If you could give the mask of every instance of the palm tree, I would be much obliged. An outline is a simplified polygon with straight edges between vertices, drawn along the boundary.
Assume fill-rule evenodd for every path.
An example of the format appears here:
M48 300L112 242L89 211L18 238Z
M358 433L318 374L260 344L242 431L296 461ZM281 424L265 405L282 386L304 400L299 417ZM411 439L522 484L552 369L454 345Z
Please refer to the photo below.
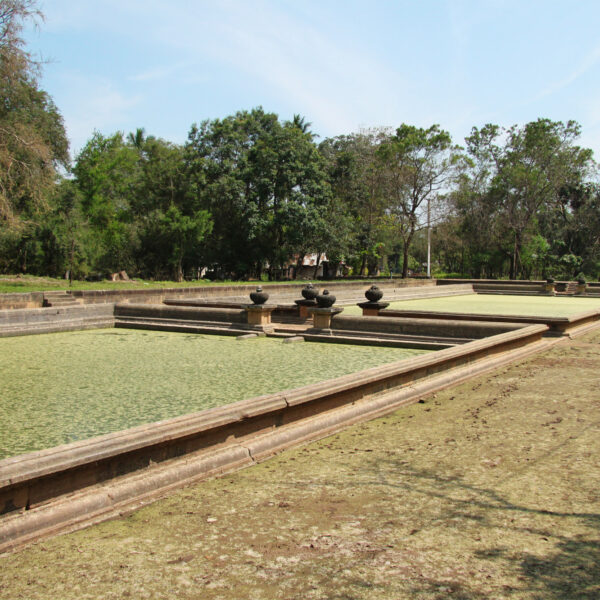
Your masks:
M299 114L294 114L292 121L288 121L292 127L297 127L302 133L310 135L311 139L313 139L319 136L310 131L310 127L312 126L312 122L307 122L304 117Z
M140 150L142 146L146 139L145 132L145 128L137 128L135 133L130 132L127 137L128 142L136 148Z

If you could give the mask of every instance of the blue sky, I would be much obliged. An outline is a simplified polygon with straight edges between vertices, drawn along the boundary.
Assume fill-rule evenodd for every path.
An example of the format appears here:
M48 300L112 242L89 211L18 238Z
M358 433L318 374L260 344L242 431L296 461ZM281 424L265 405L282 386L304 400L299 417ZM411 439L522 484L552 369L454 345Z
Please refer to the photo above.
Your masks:
M44 66L42 85L53 97L64 118L74 155L97 129L106 134L144 127L146 132L179 143L185 142L191 123L218 118L260 105L286 119L300 112L322 138L380 126L398 127L402 122L425 127L438 123L460 144L473 126L522 124L541 117L565 121L573 118L584 127L580 144L592 148L599 159L600 152L600 1L588 0L362 0L40 0L46 19L37 30L27 30L28 48L50 62Z

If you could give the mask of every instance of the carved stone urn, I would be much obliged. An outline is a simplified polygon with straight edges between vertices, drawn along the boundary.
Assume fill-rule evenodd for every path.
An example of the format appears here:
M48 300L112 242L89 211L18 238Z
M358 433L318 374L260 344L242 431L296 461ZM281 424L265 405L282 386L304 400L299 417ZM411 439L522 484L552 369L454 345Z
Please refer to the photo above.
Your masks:
M365 292L365 296L369 302L377 303L383 296L383 292L377 285L373 285Z
M314 301L316 298L318 294L318 290L314 288L314 286L310 283L309 282L301 291L302 296L305 300Z
M383 292L377 285L372 285L365 293L365 297L367 298L367 302L358 303L358 305L362 310L364 316L379 316L379 311L389 307L389 302L379 302L383 296Z
M318 308L331 308L336 301L336 297L330 294L328 290L323 290L322 294L318 294L316 297Z
M546 292L547 293L553 295L555 294L555 290L556 286L554 278L550 277L546 279L546 282L544 288Z
M263 292L262 287L257 287L255 292L250 292L250 298L255 305L260 305L265 304L269 297L269 293Z
M309 315L309 308L317 306L316 297L318 294L317 288L316 290L313 285L309 283L301 290L302 297L304 298L294 301L299 309L299 316L302 318L307 318Z
M587 283L585 278L583 277L579 277L577 281L577 289L576 294L581 295L581 294L585 294L587 290Z

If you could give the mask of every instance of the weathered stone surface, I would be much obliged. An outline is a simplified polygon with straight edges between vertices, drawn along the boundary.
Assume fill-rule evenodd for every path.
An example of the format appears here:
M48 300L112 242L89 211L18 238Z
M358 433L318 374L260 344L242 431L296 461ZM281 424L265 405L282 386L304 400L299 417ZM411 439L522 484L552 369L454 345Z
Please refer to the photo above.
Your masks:
M320 309L330 308L334 305L336 301L336 297L330 294L330 293L326 288L322 293L317 295L316 298L317 304Z
M272 328L271 323L271 314L276 307L272 305L256 304L246 306L247 320L247 324L253 327L264 328Z
M262 287L258 286L255 291L250 293L250 298L255 305L264 305L266 301L270 298L268 293L262 290Z
M0 337L6 337L20 335L26 335L84 329L110 327L114 326L114 308L112 304L103 305L41 308L25 309L0 310Z
M340 307L336 308L330 307L328 308L322 307L314 308L309 310L313 317L313 327L316 329L330 329L331 327L332 318L343 311L343 308Z
M485 359L487 368L498 363L496 356L505 361L532 351L546 327L538 325L507 333L422 357L379 367L288 392L249 400L85 441L0 461L0 504L8 514L0 520L0 552L50 531L85 523L85 511L89 509L89 518L109 517L115 509L136 502L148 495L156 495L192 479L213 474L215 468L228 469L240 464L234 447L257 443L254 450L260 454L272 452L307 439L321 436L346 424L390 410L398 405L398 397L391 393L397 388L405 402L405 384L467 363L469 373L473 372L475 361ZM208 460L208 466L191 467L210 453L229 446L235 455L233 463L221 462L216 466ZM377 402L354 403L382 392L389 393L388 399ZM191 464L187 459L170 464L169 460L196 452ZM111 483L112 477L128 474L134 479L119 478L116 492ZM29 507L21 521L15 510L19 505ZM109 481L110 493L103 492L97 485ZM447 386L453 377L444 375L442 382ZM68 495L78 491L87 493L68 499ZM260 442L259 436L270 436L270 441ZM312 419L322 413L323 419Z

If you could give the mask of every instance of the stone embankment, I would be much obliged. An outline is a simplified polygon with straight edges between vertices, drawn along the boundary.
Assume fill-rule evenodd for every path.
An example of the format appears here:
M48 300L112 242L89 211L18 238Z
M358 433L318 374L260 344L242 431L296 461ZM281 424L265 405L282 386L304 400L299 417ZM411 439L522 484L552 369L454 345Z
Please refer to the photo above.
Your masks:
M65 331L114 327L114 305L109 305L74 306L0 310L0 337L5 337L19 335L27 335Z
M423 395L540 350L555 341L542 339L546 325L533 325L403 361L374 368L317 384L269 395L104 436L0 461L0 528L0 552L53 533L106 519L190 482L252 464L291 446L322 437L353 423L387 413L404 404L414 402Z

